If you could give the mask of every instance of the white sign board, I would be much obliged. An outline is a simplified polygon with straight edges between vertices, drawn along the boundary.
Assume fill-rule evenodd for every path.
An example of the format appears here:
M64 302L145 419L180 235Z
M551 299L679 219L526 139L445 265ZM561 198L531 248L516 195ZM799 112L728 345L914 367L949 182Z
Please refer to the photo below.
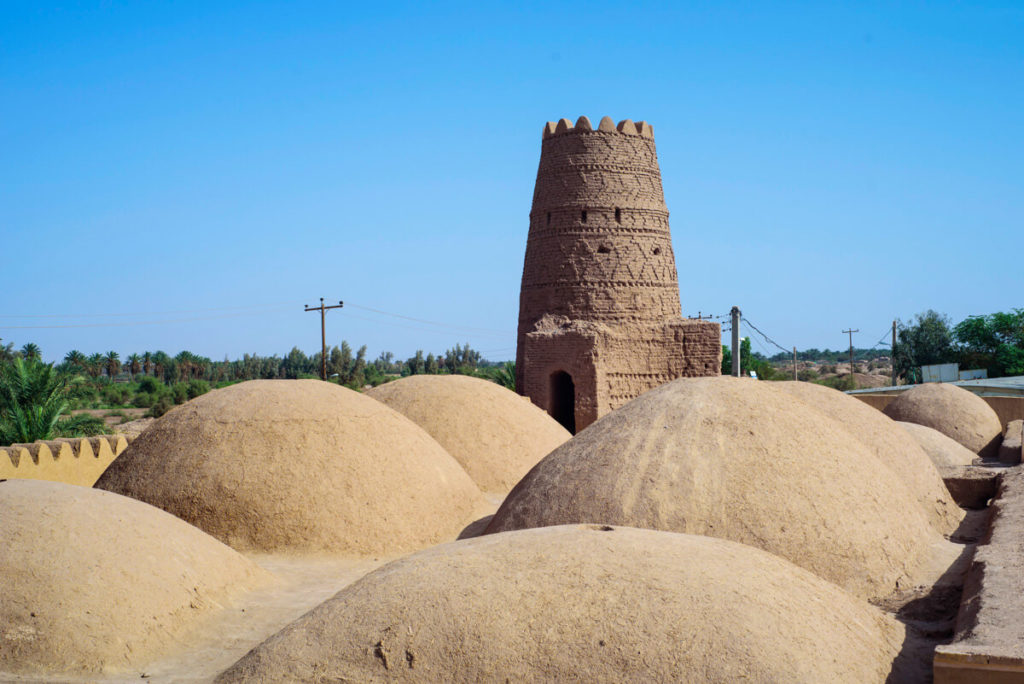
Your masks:
M921 366L922 376L922 382L955 382L960 379L959 366L956 362L949 364L942 364Z

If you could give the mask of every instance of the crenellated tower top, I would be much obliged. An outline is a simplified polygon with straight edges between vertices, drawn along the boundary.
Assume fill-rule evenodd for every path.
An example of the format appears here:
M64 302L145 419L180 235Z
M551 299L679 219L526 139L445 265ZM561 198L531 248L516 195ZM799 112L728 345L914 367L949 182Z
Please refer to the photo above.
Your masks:
M622 120L616 125L610 117L606 116L601 119L596 132L639 136L650 139L654 139L653 127L644 121L634 122L629 119ZM574 125L570 120L564 118L557 122L546 122L543 131L543 139L566 134L583 133L590 133L595 132L588 117L580 116Z

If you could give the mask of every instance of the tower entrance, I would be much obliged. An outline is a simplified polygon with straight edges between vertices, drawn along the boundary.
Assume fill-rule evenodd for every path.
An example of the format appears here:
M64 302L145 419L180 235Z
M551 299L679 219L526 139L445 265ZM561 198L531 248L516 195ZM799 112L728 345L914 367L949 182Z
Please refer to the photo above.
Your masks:
M572 434L576 434L575 415L575 385L573 379L567 372L557 371L550 376L549 401L549 414Z

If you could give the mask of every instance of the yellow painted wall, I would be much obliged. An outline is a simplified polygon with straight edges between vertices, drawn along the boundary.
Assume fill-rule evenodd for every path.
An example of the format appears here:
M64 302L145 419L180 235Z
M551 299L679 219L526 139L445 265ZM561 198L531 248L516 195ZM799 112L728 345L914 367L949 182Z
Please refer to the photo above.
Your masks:
M31 444L17 444L0 448L0 479L33 479L54 481L91 487L118 455L124 451L129 442L124 435L103 435L89 438L75 438L36 442Z

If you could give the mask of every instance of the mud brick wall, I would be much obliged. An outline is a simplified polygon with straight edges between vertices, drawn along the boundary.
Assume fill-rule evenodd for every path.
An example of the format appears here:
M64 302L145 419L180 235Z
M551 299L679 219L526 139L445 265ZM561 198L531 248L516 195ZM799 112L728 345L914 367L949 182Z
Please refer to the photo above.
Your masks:
M652 128L644 122L622 121L617 126L606 116L595 130L584 116L573 125L567 119L545 125L529 229L521 289L517 352L517 388L539 406L553 413L551 374L566 371L574 381L577 430L652 387L682 376L717 375L720 371L720 337L718 324L682 320L676 269ZM575 322L593 324L581 329Z

